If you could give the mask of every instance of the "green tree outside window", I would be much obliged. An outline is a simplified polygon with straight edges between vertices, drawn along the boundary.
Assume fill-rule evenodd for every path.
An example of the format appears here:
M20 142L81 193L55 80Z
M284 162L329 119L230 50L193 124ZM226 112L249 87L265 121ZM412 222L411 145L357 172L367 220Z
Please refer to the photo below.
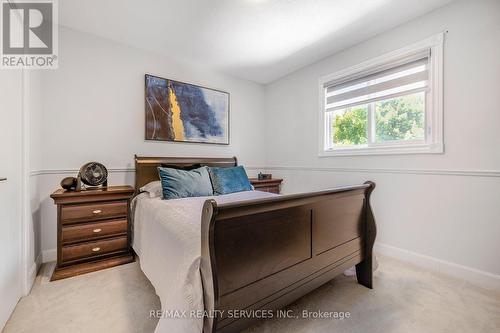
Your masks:
M398 97L373 103L375 114L375 142L379 143L384 142L398 140L423 140L425 136L424 132L425 116L424 110L425 100L424 92L415 94ZM363 105L336 112L332 126L333 141L335 145L353 145L368 144L368 139L367 131L368 125L368 105Z

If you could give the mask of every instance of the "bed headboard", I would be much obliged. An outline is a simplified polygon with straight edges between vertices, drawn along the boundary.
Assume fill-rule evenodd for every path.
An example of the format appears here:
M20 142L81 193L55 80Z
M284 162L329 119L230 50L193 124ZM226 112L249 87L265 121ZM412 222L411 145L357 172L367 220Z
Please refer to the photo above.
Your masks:
M140 188L150 182L155 180L159 180L158 172L157 168L160 166L165 164L177 166L187 166L195 164L201 164L202 166L223 167L232 167L237 166L237 157L227 158L212 158L190 157L144 157L135 155L135 190L137 194Z

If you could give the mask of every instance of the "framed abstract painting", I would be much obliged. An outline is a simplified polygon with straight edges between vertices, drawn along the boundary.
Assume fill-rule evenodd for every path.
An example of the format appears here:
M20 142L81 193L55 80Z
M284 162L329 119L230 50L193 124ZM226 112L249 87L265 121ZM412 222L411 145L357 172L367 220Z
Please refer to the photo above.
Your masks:
M145 88L146 140L184 142L218 144L229 145L229 93L214 89L158 77L146 74L145 79Z

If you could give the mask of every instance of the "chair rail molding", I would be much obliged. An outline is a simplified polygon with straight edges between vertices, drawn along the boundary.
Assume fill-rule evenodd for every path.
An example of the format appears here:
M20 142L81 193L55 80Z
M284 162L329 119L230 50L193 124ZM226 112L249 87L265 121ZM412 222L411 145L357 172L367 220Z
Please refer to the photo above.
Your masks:
M32 177L43 175L77 175L80 169L78 168L73 168L69 169L47 169L33 170L28 174ZM135 173L135 167L117 167L115 168L107 168L108 173ZM262 167L246 166L245 168L249 170L265 170L267 167Z
M371 168L327 167L295 166L246 166L245 168L249 170L265 170L288 171L304 171L327 172L361 173L382 173L403 174L426 175L460 176L475 177L491 177L496 178L500 177L500 170L468 169L417 169L395 168ZM34 170L29 173L30 177L42 175L76 175L80 168L73 168L71 169L48 169ZM108 173L131 173L135 172L135 168L131 167L117 167L115 168L108 168Z
M71 169L48 169L34 170L30 171L30 177L32 177L42 175L77 175L80 169L78 168L73 168ZM123 168L109 168L107 169L109 173L120 173L135 172L135 168L130 167L127 167Z
M361 173L382 173L403 174L426 175L460 176L477 177L500 177L500 170L466 169L417 169L395 168L358 168L336 167L320 167L298 166L269 166L264 168L265 170L290 171L304 171L327 172Z

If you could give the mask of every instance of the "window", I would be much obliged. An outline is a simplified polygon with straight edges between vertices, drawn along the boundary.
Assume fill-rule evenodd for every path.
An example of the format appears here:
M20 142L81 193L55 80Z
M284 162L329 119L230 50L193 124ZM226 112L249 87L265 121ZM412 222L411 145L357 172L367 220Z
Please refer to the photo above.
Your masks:
M439 34L427 40L321 79L320 84L321 101L320 120L320 156L411 153L443 153L442 130L442 53L443 35Z

